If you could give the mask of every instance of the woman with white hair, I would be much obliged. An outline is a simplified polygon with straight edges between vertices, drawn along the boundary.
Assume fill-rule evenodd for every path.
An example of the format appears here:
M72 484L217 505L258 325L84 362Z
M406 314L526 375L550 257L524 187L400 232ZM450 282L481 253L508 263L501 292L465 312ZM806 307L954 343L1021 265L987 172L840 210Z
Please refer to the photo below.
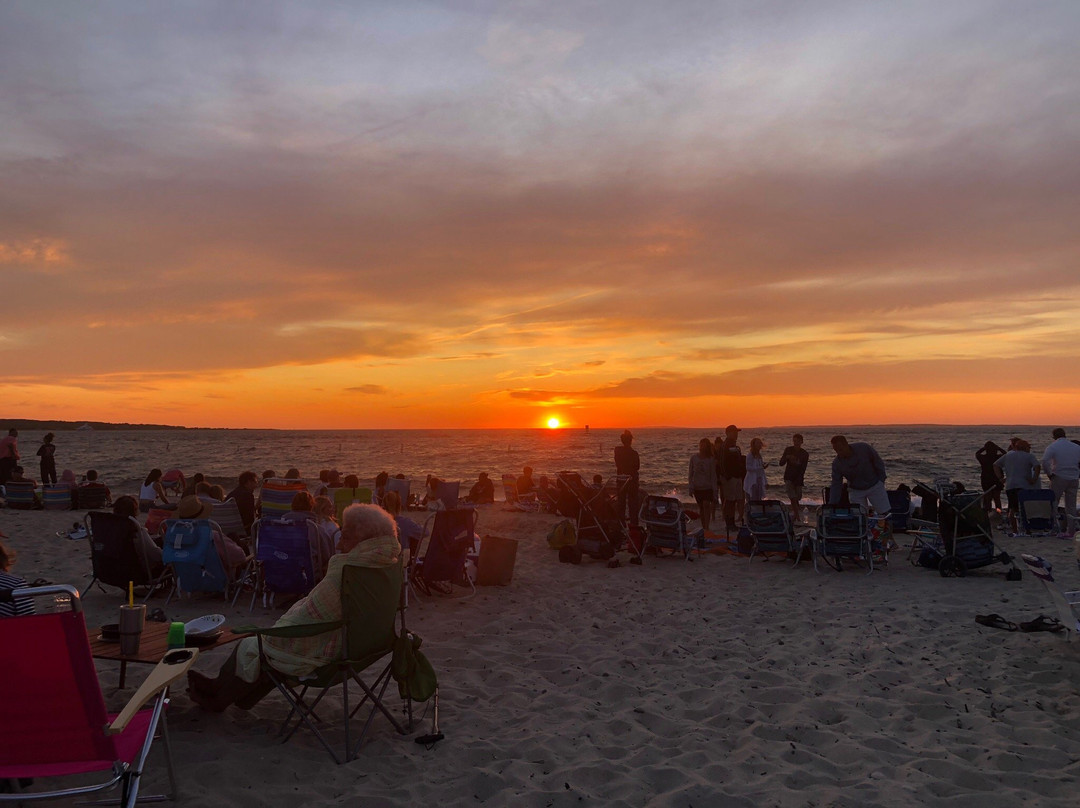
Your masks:
M344 509L338 554L330 557L327 574L306 597L296 602L275 624L275 628L342 620L341 587L343 569L348 566L379 568L400 564L401 550L393 517L377 505L355 504ZM257 638L250 637L241 641L222 667L216 678L210 678L193 670L189 671L189 696L204 709L220 712L232 704L248 710L275 687L260 667ZM335 659L340 651L340 631L331 631L313 637L297 638L264 638L263 648L275 671L290 677L306 676Z

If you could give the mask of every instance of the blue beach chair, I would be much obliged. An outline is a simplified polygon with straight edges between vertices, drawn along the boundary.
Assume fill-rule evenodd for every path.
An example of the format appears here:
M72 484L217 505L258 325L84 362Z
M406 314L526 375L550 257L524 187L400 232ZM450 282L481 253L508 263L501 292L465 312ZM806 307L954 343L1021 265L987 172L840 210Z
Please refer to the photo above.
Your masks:
M215 523L207 519L192 520L166 520L165 525L165 535L163 545L163 560L166 572L171 570L174 576L174 583L166 600L166 607L175 594L200 592L221 593L228 600L230 584L229 576L223 567L214 542L213 534L215 529L221 530Z
M645 541L639 545L639 560L651 547L659 555L666 553L679 555L688 560L700 537L703 537L703 530L693 535L686 530L689 518L682 509L681 501L672 497L646 496L639 510L639 524L645 529Z
M435 592L451 595L453 585L467 586L475 594L475 586L466 573L466 564L474 550L476 538L477 510L470 508L436 511L428 521L431 526L426 552L423 557L410 560L410 581L414 589L429 595ZM423 536L418 545L418 555L423 546Z
M1019 524L1024 535L1039 536L1057 535L1058 531L1057 519L1054 510L1054 495L1052 490L1046 489L1020 489L1018 493L1018 502Z
M317 528L311 520L265 519L257 520L253 529L256 551L257 584L253 592L249 611L253 609L256 598L261 590L264 607L273 605L274 597L279 594L294 596L306 595L316 584L315 566L312 555L312 532L317 532Z
M756 555L783 554L785 559L796 551L795 533L790 516L790 508L777 500L749 501L746 506L746 524L751 533L753 544L750 555L750 561ZM801 552L795 556L797 564Z

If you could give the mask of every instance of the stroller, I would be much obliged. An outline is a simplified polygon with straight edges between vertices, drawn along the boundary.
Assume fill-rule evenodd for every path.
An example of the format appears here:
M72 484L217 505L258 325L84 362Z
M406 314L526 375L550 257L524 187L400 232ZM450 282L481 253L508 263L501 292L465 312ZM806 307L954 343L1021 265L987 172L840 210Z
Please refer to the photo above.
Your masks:
M988 515L982 504L983 493L964 493L943 496L938 506L938 523L940 534L942 556L937 567L942 577L964 577L969 570L996 563L1011 564L1012 560L1008 553L999 550L995 547ZM1013 565L1007 576L1009 580L1018 580L1021 571Z
M575 521L577 543L560 551L560 559L579 564L583 555L609 562L609 566L619 566L614 556L622 547L626 539L626 532L611 500L602 490L597 490L587 485L578 473L565 471L557 473L557 512Z
M870 533L866 512L862 506L846 506L823 504L819 510L816 530L812 531L811 539L816 545L816 553L814 557L814 567L816 572L818 555L835 570L842 571L842 559L846 558L868 562L868 574L873 573L874 563L870 540Z

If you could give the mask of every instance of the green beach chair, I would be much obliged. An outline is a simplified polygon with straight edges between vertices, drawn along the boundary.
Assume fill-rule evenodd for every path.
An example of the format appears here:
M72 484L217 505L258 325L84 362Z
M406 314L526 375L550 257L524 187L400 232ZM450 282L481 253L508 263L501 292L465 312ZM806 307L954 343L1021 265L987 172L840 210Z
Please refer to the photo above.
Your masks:
M341 524L344 509L350 505L357 503L368 504L372 503L372 489L365 487L359 487L357 488L343 488L333 489L333 499L335 507L337 520L338 524Z
M400 564L383 568L346 567L343 572L341 591L343 614L342 621L271 628L246 627L236 630L254 633L258 639L261 668L292 707L278 732L286 743L302 725L313 733L337 764L354 760L376 716L382 713L398 734L406 734L413 725L412 700L425 700L431 695L427 687L421 692L398 683L406 721L400 722L385 705L384 696L394 674L394 667L403 651L418 648L418 639L406 631L403 571ZM262 643L266 637L295 638L318 636L332 631L341 631L341 653L338 659L325 665L309 676L298 678L286 676L275 671ZM338 755L324 733L314 712L326 695L341 686L344 741L344 760ZM370 707L359 736L353 741L351 725L353 717L370 703ZM357 685L363 695L355 705L350 702L350 684ZM369 684L360 675L370 669L379 672ZM309 691L319 691L313 701L305 701ZM399 632L396 625L399 615L401 624ZM435 683L432 670L429 679Z

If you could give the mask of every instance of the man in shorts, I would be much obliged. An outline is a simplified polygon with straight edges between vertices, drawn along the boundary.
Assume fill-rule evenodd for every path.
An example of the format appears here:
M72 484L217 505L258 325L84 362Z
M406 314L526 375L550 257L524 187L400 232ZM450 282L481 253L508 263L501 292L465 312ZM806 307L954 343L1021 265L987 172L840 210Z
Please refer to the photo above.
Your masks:
M1054 497L1054 512L1063 498L1066 521L1066 531L1061 537L1071 537L1076 532L1076 508L1078 485L1080 478L1080 446L1068 440L1064 428L1055 428L1052 435L1055 440L1046 448L1042 458L1042 470L1047 474Z
M802 448L804 439L802 434L797 433L792 436L792 445L785 449L779 461L779 465L784 466L784 485L790 503L793 521L797 523L800 519L800 503L804 485L804 478L809 456L807 451Z
M886 473L884 462L871 445L863 442L849 443L844 435L836 435L830 441L836 453L832 466L832 478L829 501L835 503L840 501L843 481L847 480L850 505L870 506L877 515L884 517L889 515L891 507L885 485Z
M744 515L745 499L743 485L746 474L746 460L737 444L739 430L734 424L725 428L725 438L721 446L717 460L719 475L719 486L721 490L726 530L731 531L736 527L736 513L741 521Z

